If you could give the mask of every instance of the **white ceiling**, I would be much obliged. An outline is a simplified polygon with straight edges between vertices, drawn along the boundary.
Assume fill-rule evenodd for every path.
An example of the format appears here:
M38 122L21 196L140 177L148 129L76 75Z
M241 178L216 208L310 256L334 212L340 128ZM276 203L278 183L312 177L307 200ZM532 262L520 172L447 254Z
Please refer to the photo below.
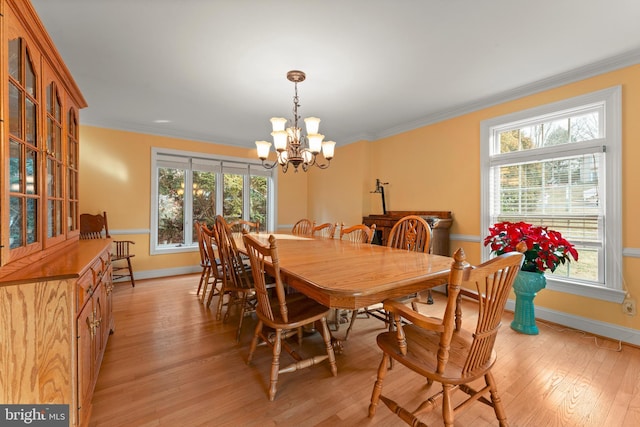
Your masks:
M250 147L259 139L270 139L270 116L292 117L294 85L286 79L287 70L298 69L307 73L307 80L298 85L301 117L321 117L321 132L341 145L363 139L377 139L527 93L640 61L640 0L206 0L31 0L90 106L81 112L82 124Z

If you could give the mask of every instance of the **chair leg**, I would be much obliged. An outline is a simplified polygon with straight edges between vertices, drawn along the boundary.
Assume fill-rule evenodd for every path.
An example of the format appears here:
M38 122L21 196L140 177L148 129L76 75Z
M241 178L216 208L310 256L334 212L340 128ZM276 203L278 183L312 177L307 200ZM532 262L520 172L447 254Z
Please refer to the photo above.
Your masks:
M320 319L322 336L325 344L326 350L328 357L331 371L333 376L337 376L337 366L335 357L335 353L331 341L331 336L326 319L325 318Z
M202 291L201 302L204 303L205 301L206 296L209 280L209 272L208 267L204 267L201 276L200 282L197 293L198 296L201 289L202 287Z
M443 392L442 413L444 421L445 426L454 426L454 417L453 404L451 399L451 395L454 389L454 386L450 384L443 384Z
M254 335L250 346L249 353L247 361L247 364L250 364L252 360L254 352L255 352L261 332L262 332L263 324L262 320L258 320L254 333Z
M372 418L375 414L377 407L381 394L383 381L386 375L388 368L389 360L389 356L384 352L382 359L378 369L376 382L375 382L369 407L369 418Z
M206 307L209 308L211 304L212 300L216 293L221 297L221 295L220 290L217 289L218 279L216 278L212 284L212 288L210 292L209 297L206 304Z
M242 293L237 291L232 291L227 293L228 297L228 300L226 304L227 307L223 317L222 318L223 323L226 323L229 319L231 315L232 310L237 306L241 304L242 300ZM243 308L241 307L238 309L240 310Z
M216 320L221 320L222 316L222 309L224 301L225 292L225 288L224 283L219 293L219 299L217 307L216 316Z
M411 306L414 311L419 311L418 307L418 303L424 303L430 305L434 303L434 301L431 289L430 289L428 290L427 291L427 297L426 301L423 300L421 292L419 292L415 298L411 301Z
M485 380L486 384L490 387L490 395L496 417L498 419L500 427L508 427L508 423L505 410L504 410L501 399L499 396L495 380L491 372L487 372L485 375Z
M237 344L240 340L241 330L243 322L246 307L247 299L247 294L243 293L241 300L240 313L240 318L238 324L236 335L236 342Z
M344 341L346 341L347 340L350 333L356 320L357 315L358 313L358 309L354 309L352 312L350 323L346 332L345 335Z
M281 349L282 329L276 329L274 342L273 345L273 355L272 362L270 379L269 396L269 400L272 401L275 399L279 369L279 360Z
M334 327L333 331L338 331L340 326L340 309L334 309L334 321L333 323Z
M196 295L199 295L203 284L206 270L206 266L205 268L204 266L200 277L199 284L198 286Z
M135 282L132 267L131 263L130 258L127 258L127 261L129 273L130 274L132 287L135 287Z
M388 329L389 333L391 333L395 332L396 325L394 323L394 319L391 313L391 312L385 310L385 316L387 320L388 324ZM389 369L393 369L395 360L393 358L389 358Z

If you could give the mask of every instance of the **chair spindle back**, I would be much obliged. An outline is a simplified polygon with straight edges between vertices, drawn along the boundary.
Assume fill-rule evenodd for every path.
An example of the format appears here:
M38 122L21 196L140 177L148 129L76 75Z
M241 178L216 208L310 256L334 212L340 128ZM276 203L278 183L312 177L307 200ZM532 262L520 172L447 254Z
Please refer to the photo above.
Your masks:
M281 321L285 323L289 322L288 310L286 300L286 294L280 273L279 262L276 238L272 235L269 236L269 245L265 245L252 236L245 232L243 236L243 240L250 259L252 272L258 301L258 309L262 315L272 321L276 321L276 315L272 310L272 305L270 302L270 295L267 286L265 272L265 268L268 259L272 267L268 272L275 278L275 289Z
M427 222L422 217L414 215L410 215L402 218L393 226L389 236L387 246L411 251L428 253L430 249L431 243L431 229Z

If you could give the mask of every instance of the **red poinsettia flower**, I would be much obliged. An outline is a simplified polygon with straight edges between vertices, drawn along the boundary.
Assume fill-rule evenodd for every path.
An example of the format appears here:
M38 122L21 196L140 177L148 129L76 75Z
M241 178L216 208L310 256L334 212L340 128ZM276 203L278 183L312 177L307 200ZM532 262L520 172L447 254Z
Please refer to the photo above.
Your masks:
M562 237L561 233L553 230L548 230L547 227L537 226L523 222L515 223L506 221L495 224L489 228L489 234L484 240L484 246L490 246L492 252L498 255L517 250L516 246L522 242L526 245L525 259L521 269L525 271L536 272L543 274L546 270L554 271L561 264L572 260L578 261L578 253L572 244Z

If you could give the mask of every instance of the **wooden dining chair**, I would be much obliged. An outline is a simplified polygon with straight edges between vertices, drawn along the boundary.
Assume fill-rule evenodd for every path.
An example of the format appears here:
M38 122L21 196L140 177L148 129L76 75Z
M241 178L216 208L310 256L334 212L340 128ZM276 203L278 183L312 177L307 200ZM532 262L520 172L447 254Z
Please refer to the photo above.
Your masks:
M348 240L355 243L360 243L371 244L375 236L376 224L372 224L371 227L363 224L357 224L353 226L345 228L343 223L341 223L340 232L340 240ZM364 314L369 318L369 311L368 307L361 310L356 309L351 311L351 318L349 322L349 325L345 334L344 341L347 340L355 323L356 319L359 314ZM335 313L335 330L338 330L342 316L348 315L348 310L342 314L340 310L336 308Z
M279 374L292 372L315 365L327 359L333 376L337 376L337 368L334 351L331 341L331 337L327 324L326 317L331 309L300 293L287 294L280 273L276 236L270 235L268 245L260 243L255 237L245 233L243 237L244 245L248 252L258 301L257 312L258 322L250 347L247 363L251 363L255 351L260 339L272 348L272 360L268 395L270 402L275 399ZM302 326L312 324L321 332L327 355L316 355L304 359L294 350L290 346L286 339L294 334L301 334ZM280 355L282 347L293 357L294 363L280 369ZM272 298L266 285L267 281L266 269L267 263L270 264L269 273L275 280L275 297ZM265 327L275 331L275 336L271 337Z
M313 222L308 219L302 219L297 221L292 228L292 234L296 235L305 236L312 236Z
M203 238L201 229L202 225L199 221L195 221L194 226L196 234L198 244L200 260L200 266L202 270L200 277L196 295L199 296L206 276L207 276L210 265ZM206 285L205 288L206 291Z
M329 222L318 225L313 224L311 236L315 237L321 237L333 239L338 225L337 223L327 223Z
M201 255L201 264L203 268L198 289L197 296L202 286L202 303L206 301L206 306L209 307L214 296L219 296L222 284L222 269L219 258L216 253L217 243L214 228L210 228L204 223L196 223L196 228L198 236L198 242ZM208 298L206 297L209 286L211 284Z
M228 296L227 308L223 319L223 323L229 320L231 310L237 306L239 310L239 318L235 341L239 343L241 330L245 314L254 311L256 306L255 291L253 280L250 269L245 263L238 250L230 228L228 224L221 215L217 215L215 223L215 241L217 242L220 261L222 269L222 285L220 290L216 318L219 320L222 316L222 309L225 304L224 299Z
M425 426L417 416L435 409L440 401L445 426L454 426L454 416L476 400L493 407L500 426L508 426L506 416L491 370L496 360L494 345L507 299L523 260L523 254L516 252L506 253L478 266L469 266L465 261L465 254L461 248L455 252L448 282L447 302L442 320L422 315L398 300L388 300L384 302L385 309L393 315L395 330L377 335L377 343L383 353L373 390L369 410L369 418L374 417L379 399L406 423L413 426ZM382 395L383 382L387 373L390 360L394 360L427 379L427 388L437 381L443 388L432 394L412 412L404 408L387 396ZM477 323L472 330L456 329L455 321L458 298L462 283L467 283L477 291L478 309ZM469 396L454 406L452 396L458 389ZM481 389L472 388L469 384L480 378L485 379Z
M132 267L131 260L135 255L130 252L130 246L136 243L129 240L112 240L113 247L111 255L112 267L112 277L114 281L123 278L129 278L132 287L135 287L135 281ZM106 210L102 212L104 213L95 215L86 213L80 215L80 228L79 239L83 240L92 239L111 238L108 227Z
M432 230L425 219L416 215L409 215L402 218L395 223L390 232L387 246L417 252L429 253L431 247ZM417 310L416 303L425 301L419 293L412 303L413 307ZM433 304L433 299L431 290L427 290L426 304Z
M373 240L375 233L376 225L374 224L370 227L366 225L362 224L357 224L350 227L345 228L343 223L341 223L340 232L340 240L348 240L355 243L365 243L370 244Z
M430 250L432 233L429 225L425 219L416 215L408 215L397 221L392 228L389 235L387 246L417 252L421 252L426 253Z
M241 219L237 219L228 223L230 228L233 233L242 233L243 230L248 230L246 231L258 233L260 230L260 222L258 221L253 222Z

